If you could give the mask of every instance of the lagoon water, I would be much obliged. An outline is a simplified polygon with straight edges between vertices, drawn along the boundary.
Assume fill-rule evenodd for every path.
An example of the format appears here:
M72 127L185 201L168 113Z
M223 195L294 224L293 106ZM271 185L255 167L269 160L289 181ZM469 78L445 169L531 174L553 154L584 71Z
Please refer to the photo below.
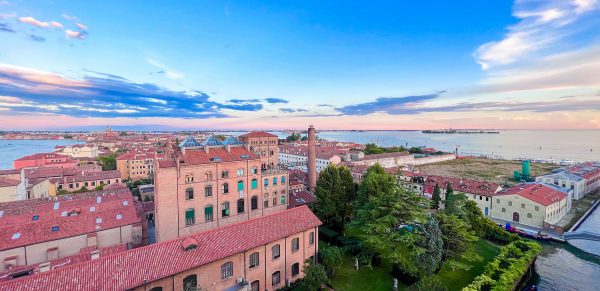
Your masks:
M53 152L56 145L66 145L82 143L81 141L65 140L0 140L0 169L12 169L14 160L22 157L36 153Z

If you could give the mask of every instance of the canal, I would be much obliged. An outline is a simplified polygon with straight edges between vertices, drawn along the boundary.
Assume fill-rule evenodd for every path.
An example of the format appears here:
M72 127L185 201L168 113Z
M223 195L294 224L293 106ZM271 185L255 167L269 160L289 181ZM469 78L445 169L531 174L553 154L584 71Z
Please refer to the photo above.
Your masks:
M542 243L544 248L542 253L538 258L535 264L534 274L528 283L537 285L540 290L600 290L600 242L577 240L572 240L570 244L557 243L553 242L547 243ZM595 232L600 232L600 206L581 224L578 230L587 230Z

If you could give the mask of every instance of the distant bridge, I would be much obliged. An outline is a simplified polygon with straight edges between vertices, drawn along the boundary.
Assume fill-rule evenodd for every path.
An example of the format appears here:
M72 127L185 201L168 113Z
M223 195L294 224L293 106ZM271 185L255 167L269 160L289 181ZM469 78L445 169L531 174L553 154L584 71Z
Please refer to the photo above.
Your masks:
M600 243L600 234L598 233L587 231L570 231L572 232L567 232L563 234L563 238L568 241L569 240L581 239L584 240L599 241Z

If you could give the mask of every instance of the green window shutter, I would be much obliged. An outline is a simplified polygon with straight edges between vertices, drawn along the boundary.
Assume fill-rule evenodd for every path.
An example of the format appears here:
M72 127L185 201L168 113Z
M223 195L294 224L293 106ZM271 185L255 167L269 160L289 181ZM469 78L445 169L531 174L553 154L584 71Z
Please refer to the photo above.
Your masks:
M243 181L239 181L238 184L238 191L243 191L244 189L244 185Z
M251 181L251 187L252 189L256 189L257 187L257 180L255 179Z
M205 208L205 215L210 215L212 216L213 209L212 206L209 206Z
M192 209L188 210L186 212L186 219L193 219L195 215L194 214L194 210Z
M281 196L281 203L284 204L285 204L285 196Z

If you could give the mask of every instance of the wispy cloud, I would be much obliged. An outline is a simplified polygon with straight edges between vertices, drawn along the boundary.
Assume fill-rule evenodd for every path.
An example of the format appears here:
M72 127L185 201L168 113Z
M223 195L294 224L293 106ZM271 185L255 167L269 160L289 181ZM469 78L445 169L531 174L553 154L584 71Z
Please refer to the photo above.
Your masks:
M53 27L58 29L62 29L64 28L63 24L62 24L59 22L55 21L51 21L50 24Z
M0 23L0 31L4 32L15 33L16 31L7 23Z
M68 38L73 39L78 39L82 40L86 38L87 34L87 32L85 31L74 31L69 29L65 29L65 34Z
M279 103L283 103L285 104L289 102L289 101L279 98L265 98L265 101L268 103L274 104Z
M38 27L43 28L47 28L51 25L50 24L49 22L41 21L29 16L30 17L21 17L17 20L19 20L19 22L29 24Z
M425 102L440 97L439 92L434 94L400 97L381 97L372 102L363 103L336 108L337 111L347 115L365 115L375 113L377 112L390 114L394 115L399 114L414 114L420 112L414 109L416 106L421 105Z
M279 109L280 112L287 113L303 112L307 112L310 110L305 109L301 109L287 108L283 108Z
M173 91L153 84L145 83L136 83L121 77L110 74L97 74L91 73L80 79L69 78L58 74L18 67L4 64L0 64L0 97L0 108L8 109L13 112L42 113L49 113L80 117L165 117L188 118L217 118L229 116L222 110L237 111L260 111L264 105L250 102L226 103L221 103L211 100L209 95L200 91L186 92Z
M542 2L522 0L515 3L513 16L519 19L518 23L509 27L507 32L501 40L493 41L481 45L474 54L475 59L481 66L485 70L495 66L509 64L540 50L547 48L552 44L572 33L573 24L579 19L581 15L597 8L596 0L566 0Z
M180 79L184 77L183 73L176 72L170 69L165 65L161 62L152 58L146 58L145 61L149 64L157 68L162 69L159 71L155 73L160 74L164 74L167 78L172 79Z
M27 37L31 40L39 42L44 42L46 39L43 37L32 34L31 34Z

